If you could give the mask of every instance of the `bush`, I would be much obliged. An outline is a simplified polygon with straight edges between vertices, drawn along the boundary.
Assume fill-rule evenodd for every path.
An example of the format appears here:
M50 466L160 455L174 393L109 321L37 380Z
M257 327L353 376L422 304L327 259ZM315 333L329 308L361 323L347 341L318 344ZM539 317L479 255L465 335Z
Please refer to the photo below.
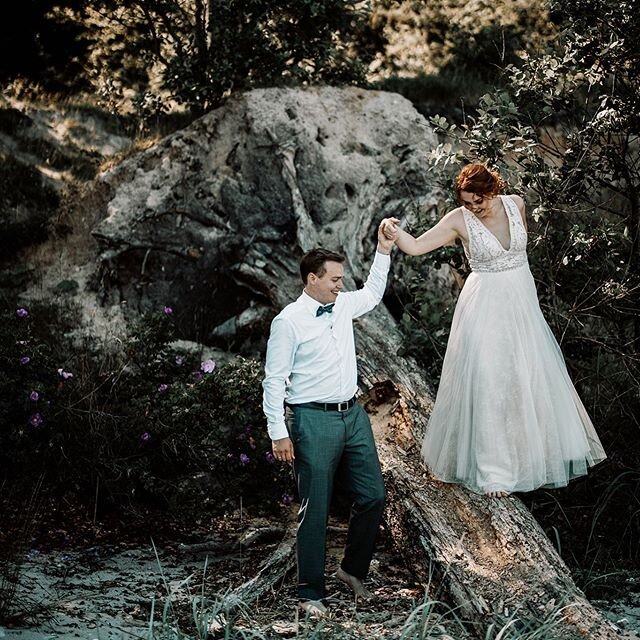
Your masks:
M2 366L8 372L0 381L0 463L5 482L29 485L44 471L47 490L57 494L74 494L81 500L93 500L98 490L101 506L117 505L135 510L145 506L158 506L175 511L222 512L244 495L245 503L268 507L289 499L291 480L288 470L274 464L261 406L262 365L257 361L238 358L218 368L212 360L201 362L195 356L178 352L169 345L174 336L171 309L147 316L137 323L116 354L90 339L64 339L74 325L73 313L61 308L18 307L4 302L0 342Z
M92 0L74 9L53 12L60 24L71 23L83 33L82 41L88 44L84 66L92 83L106 106L115 109L134 107L145 124L149 124L176 103L184 105L197 114L220 105L232 93L257 87L326 82L336 84L364 81L369 53L356 53L353 40L364 27L368 14L361 2L290 0L286 2L222 0L203 2L188 0L150 2L146 0L127 2L120 0ZM132 93L137 97L128 102Z
M376 79L393 77L408 78L443 73L448 76L459 73L473 85L481 80L495 82L505 64L515 62L524 51L538 50L557 34L544 3L533 0L505 0L460 2L460 0L433 0L429 2L416 2L412 0L376 0L373 4L370 26L369 40L373 42L377 55L374 65ZM468 90L458 94L468 102Z

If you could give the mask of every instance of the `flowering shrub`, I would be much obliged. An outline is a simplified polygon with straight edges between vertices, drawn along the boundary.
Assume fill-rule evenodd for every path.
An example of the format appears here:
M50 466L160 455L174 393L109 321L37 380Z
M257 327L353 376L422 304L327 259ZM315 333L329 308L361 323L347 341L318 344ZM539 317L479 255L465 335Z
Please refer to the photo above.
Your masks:
M204 506L213 510L235 505L242 494L245 504L284 502L282 496L292 493L290 469L275 463L261 407L262 389L262 366L258 361L239 358L232 362L218 367L213 360L194 362L188 357L167 353L164 362L169 365L164 371L160 368L155 370L155 375L172 383L160 383L155 392L137 398L137 409L131 417L131 428L139 432L140 448L146 453L139 469L140 490L161 499L173 508L196 510Z
M7 470L13 467L21 472L37 473L42 467L48 452L54 445L48 434L56 427L58 419L58 406L66 402L67 390L56 372L60 364L66 364L64 357L59 353L55 342L48 343L40 339L34 331L33 315L24 306L9 306L5 304L0 332L0 361L3 374L0 379L0 466Z
M168 305L138 322L115 354L93 340L80 344L60 339L65 323L73 324L72 312L4 304L0 334L0 360L5 374L0 380L0 476L0 480L21 481L27 486L44 471L48 490L93 500L99 487L99 503L138 506L152 504L179 510L219 511L236 504L242 494L245 503L267 506L289 501L292 491L290 470L274 462L261 408L261 363L241 358L220 366L213 360L178 352L169 345L174 338L173 311Z

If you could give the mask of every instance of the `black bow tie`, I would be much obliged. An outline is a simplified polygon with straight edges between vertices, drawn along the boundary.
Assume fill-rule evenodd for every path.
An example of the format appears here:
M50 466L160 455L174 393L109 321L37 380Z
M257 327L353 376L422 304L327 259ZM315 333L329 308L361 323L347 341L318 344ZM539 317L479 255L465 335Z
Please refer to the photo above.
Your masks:
M332 313L333 309L335 303L331 303L323 306L319 306L316 312L316 317L320 316L324 313Z

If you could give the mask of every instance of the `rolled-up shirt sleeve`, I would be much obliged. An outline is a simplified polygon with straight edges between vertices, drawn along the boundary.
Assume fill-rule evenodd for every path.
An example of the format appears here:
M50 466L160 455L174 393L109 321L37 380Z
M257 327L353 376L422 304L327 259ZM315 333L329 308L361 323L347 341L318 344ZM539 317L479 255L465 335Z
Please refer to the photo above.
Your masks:
M351 311L352 317L355 318L371 310L381 302L386 288L388 272L390 267L390 256L377 251L374 258L369 274L365 283L362 288L356 291L340 294L346 297Z
M278 440L289 436L284 417L284 405L287 381L292 371L296 346L294 329L290 322L283 318L276 317L272 322L270 336L267 347L265 370L265 377L263 381L263 409L267 418L268 432L271 440Z

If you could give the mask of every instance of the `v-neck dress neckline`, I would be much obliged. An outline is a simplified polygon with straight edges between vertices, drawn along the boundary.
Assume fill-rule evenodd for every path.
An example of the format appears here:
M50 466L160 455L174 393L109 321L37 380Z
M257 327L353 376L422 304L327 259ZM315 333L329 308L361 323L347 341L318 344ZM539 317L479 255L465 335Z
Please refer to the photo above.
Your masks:
M483 223L481 219L465 206L462 207L472 216L473 216L489 235L496 241L503 251L508 252L512 250L513 246L513 237L512 220L502 195L499 196L503 208L503 212L507 220L509 232L509 245L505 248L499 238Z

